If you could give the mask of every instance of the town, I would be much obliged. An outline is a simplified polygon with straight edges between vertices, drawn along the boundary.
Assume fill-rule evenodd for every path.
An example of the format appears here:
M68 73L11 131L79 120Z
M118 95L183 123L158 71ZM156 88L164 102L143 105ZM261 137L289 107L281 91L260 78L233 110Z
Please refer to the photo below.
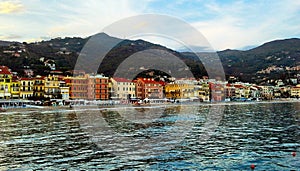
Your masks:
M15 99L22 100L29 100L39 102L39 104L52 105L51 101L60 101L63 106L65 102L74 100L97 101L113 101L124 104L142 102L162 102L166 101L170 102L191 101L209 102L232 101L252 101L271 100L281 98L300 98L300 86L299 82L294 86L285 86L279 79L277 86L265 85L258 85L247 83L233 81L235 77L230 77L228 81L220 81L204 77L198 80L190 78L183 78L177 79L173 78L167 82L162 79L159 80L151 78L137 78L133 80L129 80L125 78L111 78L107 77L102 74L88 74L83 71L74 71L72 76L64 76L58 71L54 71L46 76L42 76L38 75L34 77L20 77L7 66L0 66L0 99L5 100L11 100Z

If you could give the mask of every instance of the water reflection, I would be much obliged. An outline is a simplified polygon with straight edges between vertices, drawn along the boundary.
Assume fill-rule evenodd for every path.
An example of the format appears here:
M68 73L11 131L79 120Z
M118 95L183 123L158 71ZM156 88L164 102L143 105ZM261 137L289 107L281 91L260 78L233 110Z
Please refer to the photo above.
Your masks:
M207 134L207 129L204 129L212 119L210 112L217 112L217 107L213 105L199 105L173 106L165 108L131 108L104 110L100 113L99 110L79 113L74 112L15 114L0 114L0 170L16 169L27 170L47 169L58 170L66 169L70 170L115 169L174 170L186 169L195 170L249 170L250 163L255 163L258 170L297 170L300 166L299 158L300 122L300 117L299 103L255 104L229 105L224 106L224 113L216 128L210 134L208 139L200 139ZM121 137L130 138L130 144L115 139L116 134ZM293 151L298 152L296 157L290 156ZM140 156L135 158L131 157L124 157L125 153L129 156ZM98 144L105 139L106 144ZM150 153L154 151L159 152L164 151L164 153ZM184 136L180 135L188 129ZM119 154L112 150L120 150ZM98 141L91 139L99 137ZM114 144L117 148L110 148ZM154 141L146 143L149 139ZM91 127L91 123L96 124ZM146 154L142 156L136 154Z

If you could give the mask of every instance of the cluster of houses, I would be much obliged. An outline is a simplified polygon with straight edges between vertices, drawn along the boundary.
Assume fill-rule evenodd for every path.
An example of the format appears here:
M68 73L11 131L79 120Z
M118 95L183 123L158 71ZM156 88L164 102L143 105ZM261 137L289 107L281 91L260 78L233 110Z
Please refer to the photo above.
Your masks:
M110 78L100 74L87 74L83 72L74 73L73 76L65 76L57 74L53 74L46 76L37 76L29 78L21 78L16 75L6 66L0 66L0 99L25 99L34 100L51 99L74 100L78 99L91 100L121 100L131 102L136 100L153 99L166 99L174 101L181 99L187 99L195 101L212 102L216 101L237 100L270 100L276 98L287 98L291 97L296 98L300 98L300 85L294 86L260 86L252 84L239 82L231 83L205 78L199 80L193 79L174 79L170 82L159 81L152 78L138 78L134 80L129 80L125 78Z

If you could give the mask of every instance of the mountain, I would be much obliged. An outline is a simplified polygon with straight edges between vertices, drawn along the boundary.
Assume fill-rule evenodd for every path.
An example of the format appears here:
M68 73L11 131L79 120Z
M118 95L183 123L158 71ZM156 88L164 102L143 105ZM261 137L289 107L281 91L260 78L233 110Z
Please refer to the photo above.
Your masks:
M300 39L287 39L285 40L278 40L266 43L253 49L243 51L241 50L226 50L217 52L222 62L225 72L227 76L238 76L242 81L257 82L261 82L275 78L285 78L292 75L300 71L289 71L287 76L286 67L294 67L300 65ZM76 63L78 57L83 47L90 38L71 37L59 38L33 43L5 42L0 40L0 64L9 66L13 71L17 71L22 76L25 65L33 70L37 74L44 74L50 72L50 68L44 64L45 60L53 60L56 65L56 69L64 72L64 74L68 74L68 71L73 69ZM175 56L182 60L191 70L195 77L200 78L207 74L203 64L197 59L195 54L190 52L179 52L172 50L160 45L151 43L143 40L124 40L112 37L104 33L100 33L101 41L106 42L120 42L106 56L104 61L97 71L108 76L113 76L116 70L125 59L137 53L153 49L157 50L159 56L163 56L167 54ZM143 73L147 75L146 68L132 68L137 72ZM186 69L176 64L170 63L171 66L179 71ZM203 55L209 57L210 52L199 52L198 55ZM148 54L147 58L152 59L154 54ZM170 73L163 73L167 75Z
M295 39L276 40L271 42L269 42L255 48L246 51L228 50L218 52L224 67L226 74L238 76L242 78L243 80L252 82L256 81L259 82L266 78L269 79L273 78L280 79L285 79L287 76L286 67L293 67L300 66L300 39L293 38ZM291 71L290 75L291 74L296 74L300 71ZM268 75L268 69L270 72ZM266 71L266 73L263 72Z

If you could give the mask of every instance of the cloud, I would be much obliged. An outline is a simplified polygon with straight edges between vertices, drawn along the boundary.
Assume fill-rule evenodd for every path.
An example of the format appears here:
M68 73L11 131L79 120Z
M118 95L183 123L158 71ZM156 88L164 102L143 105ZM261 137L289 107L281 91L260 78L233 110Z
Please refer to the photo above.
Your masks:
M0 14L4 14L17 13L23 12L25 9L22 3L21 3L17 1L4 1L0 2Z
M83 1L75 0L53 1L46 1L28 0L24 1L12 0L0 0L0 20L4 25L0 26L0 34L9 36L2 36L2 38L12 37L11 35L22 35L21 41L43 37L53 37L77 36L86 37L101 32L103 28L121 19L128 17L146 13L159 14L164 14L177 17L184 20L193 26L203 34L211 44L214 49L221 50L228 48L241 48L250 45L258 45L270 40L294 37L300 37L300 2L295 0L277 1L273 1L269 0L263 1L256 0L252 1L241 0L235 1L231 0L221 1L214 0L210 1L199 0L195 1L178 0L171 3L166 0L146 0L142 3L138 0L122 0L118 1L104 0L91 0ZM163 38L159 38L155 37L146 37L150 40L172 48L180 48L183 46L176 42ZM194 37L182 31L180 36L189 36L190 42L194 42ZM5 14L18 13L22 11L22 15L1 15ZM143 28L148 27L142 23L135 26ZM201 44L192 44L188 46L193 46L204 47ZM167 23L162 21L161 25L170 25L173 23ZM174 29L181 30L185 29L174 26ZM126 28L120 28L126 30L133 26L129 26ZM170 32L176 32L176 30L170 30ZM125 38L121 34L119 38ZM157 29L160 30L159 23Z
M59 22L55 22L47 28L47 36L66 36L70 35L79 36L89 36L96 33L101 32L104 27L123 18L140 14L145 7L147 3L141 3L137 0L123 0L117 1L105 0L99 1L95 0L87 1L75 1L79 3L65 5L65 2L58 2L56 5L59 10L61 14L58 16L53 16L53 18L57 18ZM87 10L81 10L85 8Z
M223 50L229 48L241 48L250 45L259 45L272 40L293 37L300 37L300 20L299 15L300 3L293 3L292 0L290 4L285 1L278 1L270 3L268 2L256 2L251 3L244 1L235 1L235 2L223 4L216 3L206 4L207 9L214 17L208 20L205 20L192 22L192 25L198 29L208 40L216 50Z
M0 35L0 40L17 40L22 38L22 36L14 34L10 34L8 35Z

